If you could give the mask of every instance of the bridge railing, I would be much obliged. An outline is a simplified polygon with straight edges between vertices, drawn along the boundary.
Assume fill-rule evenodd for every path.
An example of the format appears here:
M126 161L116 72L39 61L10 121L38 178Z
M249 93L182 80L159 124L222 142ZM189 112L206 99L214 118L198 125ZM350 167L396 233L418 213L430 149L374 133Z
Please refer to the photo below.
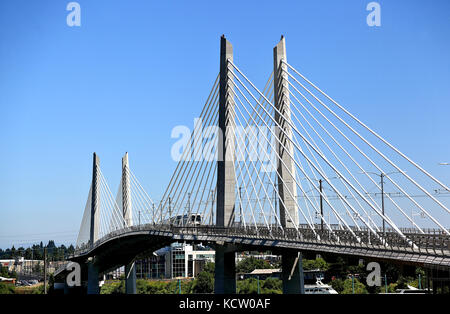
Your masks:
M408 240L404 239L394 232L387 230L384 238L382 232L378 232L376 236L371 232L362 228L359 230L343 230L337 225L332 226L332 232L326 229L322 230L319 227L315 232L307 226L300 225L298 229L294 228L288 228L282 229L276 226L256 226L218 227L214 225L186 226L177 226L170 224L161 224L149 223L140 225L118 229L101 238L92 245L88 243L83 246L76 248L74 255L79 255L84 254L106 242L111 239L124 234L143 231L148 232L165 232L169 235L174 235L178 234L202 236L227 236L301 242L337 246L341 246L409 252L415 252L427 254L435 254L450 255L450 237L439 232L431 232L423 234L417 233L417 230L411 229L412 233L406 233Z

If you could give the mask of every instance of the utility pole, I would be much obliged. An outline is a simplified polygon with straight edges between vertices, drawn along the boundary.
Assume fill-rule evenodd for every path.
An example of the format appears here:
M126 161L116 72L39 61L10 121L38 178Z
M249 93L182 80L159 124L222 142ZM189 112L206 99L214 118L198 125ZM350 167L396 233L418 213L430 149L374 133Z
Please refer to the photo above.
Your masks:
M214 202L214 190L211 190L211 206L210 221L210 225L213 225L214 219L214 214L213 210Z
M384 220L385 214L384 195L384 177L385 177L391 174L398 173L400 172L398 171L397 171L386 173L381 172L381 174L376 173L372 172L363 171L359 173L372 174L376 175L380 177L381 199L382 213L382 223L383 235L384 239L386 236L385 223L385 218Z
M160 224L162 224L162 219L163 221L162 217L163 219L162 215L163 217L162 210L161 208L160 215ZM153 203L153 211L155 209L155 205Z
M241 191L242 187L240 185L239 190L239 197L240 213L240 228L242 225L242 204Z
M191 213L190 202L191 193L189 191L188 196L188 201L187 208L188 210L187 225L189 225L191 217Z
M322 188L322 179L319 179L319 183L320 197L320 204L321 220L321 231L323 231L323 205Z
M170 196L168 202L169 200L169 221L171 221L172 212L171 203L171 198Z
M383 218L382 224L383 232L383 236L384 240L386 237L385 226L385 222L384 215L385 217L384 200L384 175L382 172L380 176L381 186L381 193L382 211Z
M47 294L47 249L48 248L44 247L44 294Z

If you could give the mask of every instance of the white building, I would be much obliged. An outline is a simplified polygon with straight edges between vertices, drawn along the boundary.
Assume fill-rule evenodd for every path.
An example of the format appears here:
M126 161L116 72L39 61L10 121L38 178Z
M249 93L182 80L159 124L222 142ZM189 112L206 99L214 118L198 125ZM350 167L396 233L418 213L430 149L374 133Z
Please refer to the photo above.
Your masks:
M155 252L151 257L139 260L136 261L136 272L137 278L165 279L182 278L194 278L197 274L203 270L204 265L208 262L214 262L215 251L207 247L200 245L192 245L184 243L175 243L170 246L161 249Z

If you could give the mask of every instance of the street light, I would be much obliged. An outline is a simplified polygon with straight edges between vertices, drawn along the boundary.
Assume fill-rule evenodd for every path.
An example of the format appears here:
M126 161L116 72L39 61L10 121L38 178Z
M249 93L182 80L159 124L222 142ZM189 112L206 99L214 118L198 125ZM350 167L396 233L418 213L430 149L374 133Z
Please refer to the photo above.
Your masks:
M411 218L412 226L413 230L415 227L414 220L414 216L420 216L420 218L426 218L425 214L422 212L414 212L413 208L412 210L411 208Z
M313 178L308 178L311 180L315 180L313 181L319 182L320 206L321 220L321 230L322 232L324 228L323 223L324 216L323 215L323 185L322 187L323 180L321 179L318 180ZM327 179L334 179L341 178L338 176L334 176L336 177L327 177ZM303 177L302 179L307 179L307 177Z
M360 171L360 173L367 174L372 174L376 175L380 177L381 193L382 216L383 215L382 219L383 237L385 238L386 235L385 230L385 222L384 215L385 217L384 196L384 177L388 176L388 175L401 172L397 171L386 173L381 172L380 174L373 172L364 171Z
M446 162L442 162L438 164L444 166L449 166L450 164L450 163Z

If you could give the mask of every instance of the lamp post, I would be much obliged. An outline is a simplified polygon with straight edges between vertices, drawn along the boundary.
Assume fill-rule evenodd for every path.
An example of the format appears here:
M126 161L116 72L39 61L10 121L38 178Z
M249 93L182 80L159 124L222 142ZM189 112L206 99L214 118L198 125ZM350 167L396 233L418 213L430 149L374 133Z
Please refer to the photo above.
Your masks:
M321 220L321 230L322 232L324 228L323 223L324 216L323 215L323 180L321 179L318 180L313 178L308 178L311 180L317 181L319 184L319 201ZM329 180L338 178L340 177L330 177ZM304 179L308 179L305 177L301 178Z
M241 192L242 188L240 185L239 190L239 208L240 222L239 226L242 227L242 203Z
M414 218L414 216L420 216L422 218L426 218L425 214L422 212L414 212L413 208L412 210L411 208L411 217L412 229L415 229Z
M382 213L382 225L383 235L384 239L386 235L385 226L385 221L384 217L385 215L384 196L384 177L388 176L390 174L399 173L401 172L397 171L391 172L386 174L382 172L379 174L374 172L370 172L364 171L359 173L372 174L379 176L380 178L381 199Z

